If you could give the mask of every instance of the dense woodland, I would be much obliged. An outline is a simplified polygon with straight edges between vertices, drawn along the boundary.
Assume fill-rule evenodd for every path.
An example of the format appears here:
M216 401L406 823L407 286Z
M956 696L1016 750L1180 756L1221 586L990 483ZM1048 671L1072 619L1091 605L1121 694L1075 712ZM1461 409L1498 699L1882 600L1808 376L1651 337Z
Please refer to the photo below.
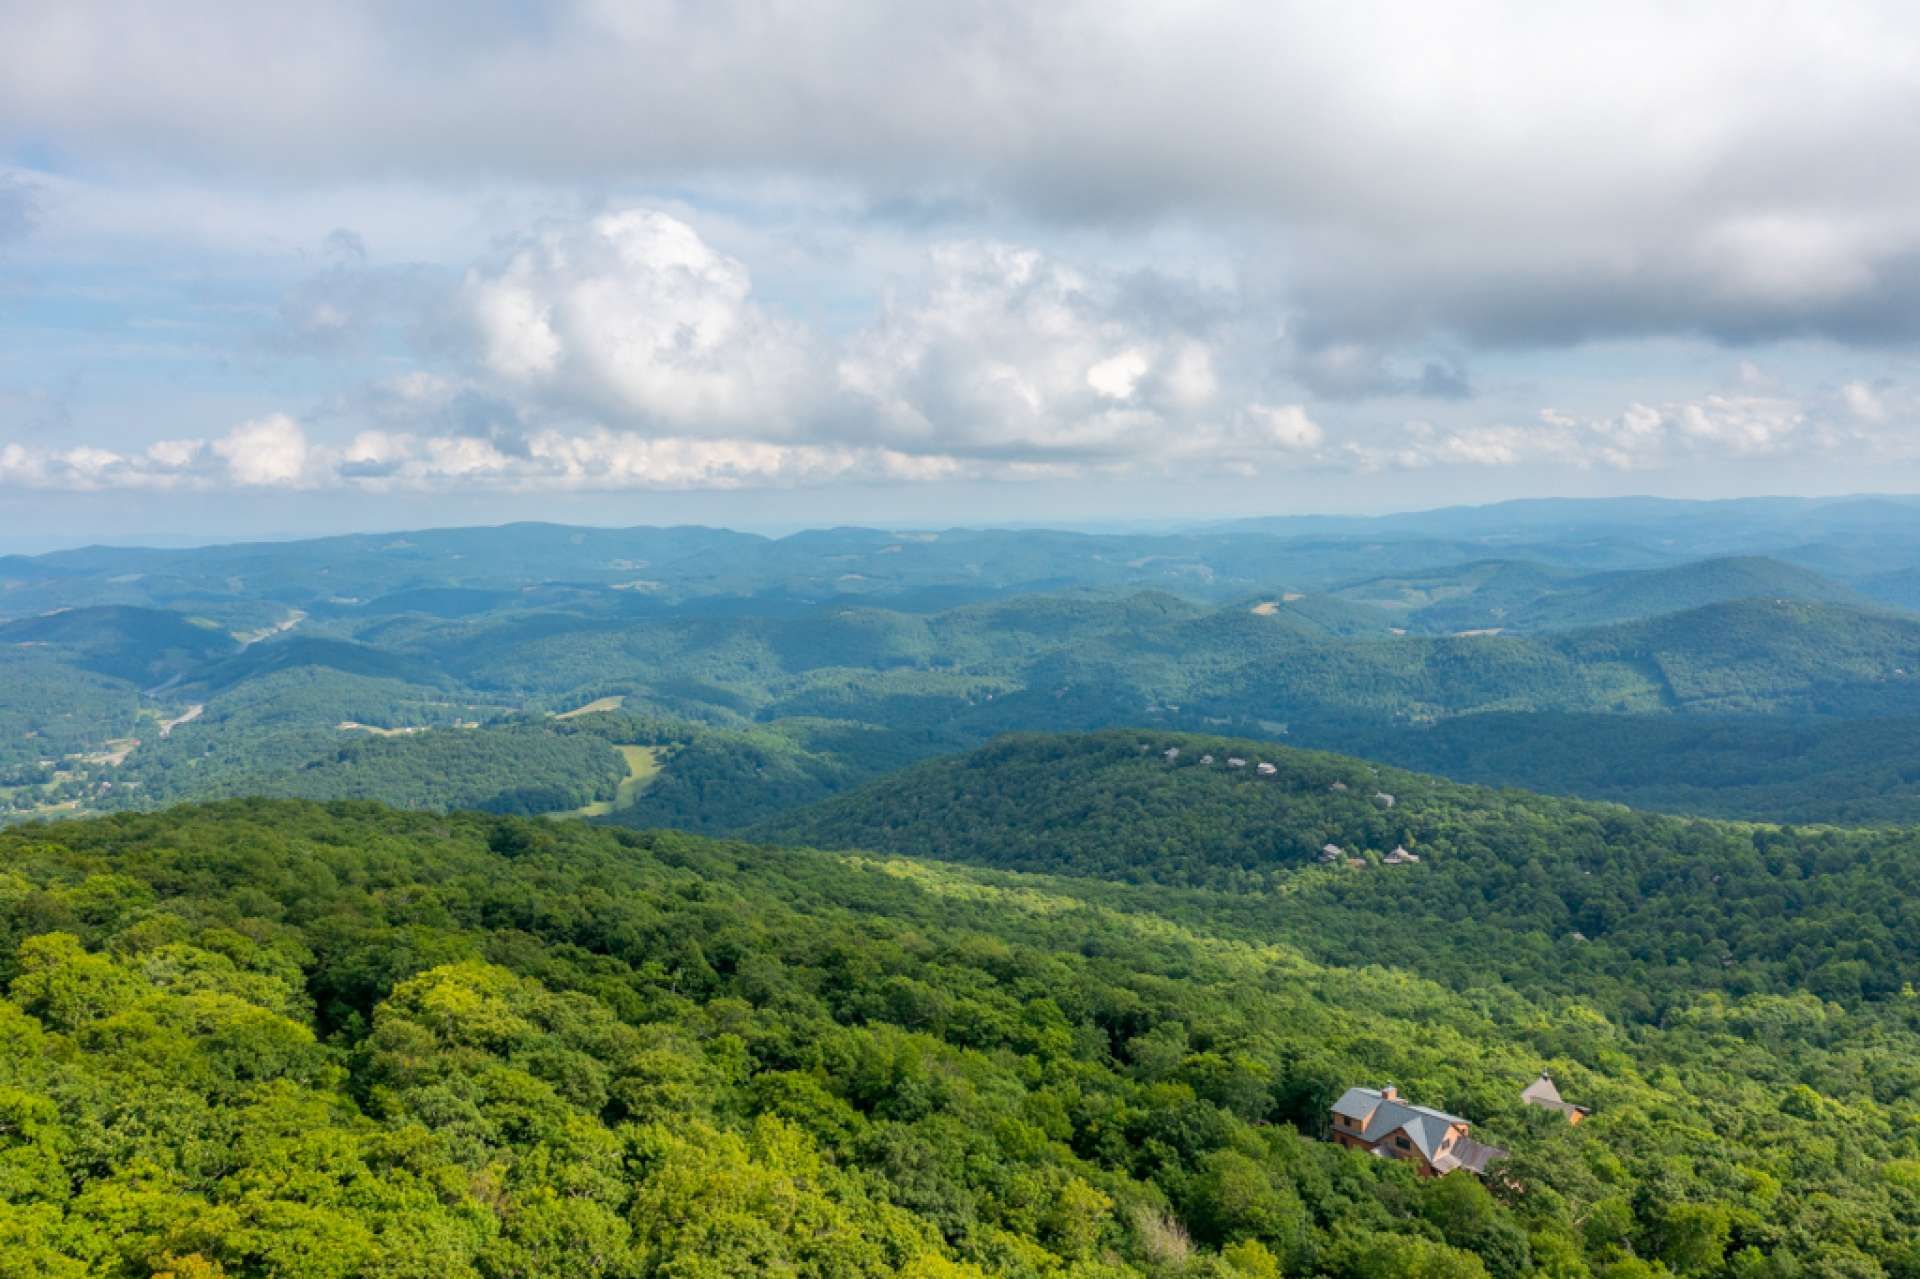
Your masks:
M1582 997L1437 983L1402 967L1322 965L1288 944L1249 940L1161 913L1161 890L950 869L553 823L258 801L18 829L0 836L0 1254L16 1275L1197 1276L1902 1276L1920 1273L1920 1082L1912 1001L1698 990L1653 1023L1622 1023ZM1326 1102L1349 1082L1386 1080L1465 1115L1515 1152L1500 1179L1415 1182L1404 1167L1319 1141ZM1596 1113L1579 1128L1518 1103L1518 1089L1545 1063Z
M1766 821L1865 824L1912 822L1920 808L1920 762L1913 757L1920 721L1910 717L1838 719L1803 716L1648 716L1492 713L1444 719L1412 731L1392 724L1301 725L1287 739L1301 745L1319 745L1408 768L1464 780L1627 803L1639 808Z
M763 837L825 847L883 849L985 866L1160 886L1162 909L1296 945L1331 963L1390 963L1465 987L1489 983L1588 1000L1616 1017L1653 1022L1701 989L1741 996L1811 992L1833 1002L1895 999L1920 979L1920 836L1909 829L1786 828L1649 815L1622 808L1470 787L1342 757L1204 736L1112 733L1010 737L963 758L930 761L756 829ZM1416 853L1417 865L1380 864L1395 847ZM1339 864L1321 863L1328 844L1343 850Z
M1920 1279L1920 835L1920 619L1910 615L1920 506L1572 504L1151 535L824 530L773 540L704 529L463 530L192 551L90 550L0 561L0 817L62 816L0 833L0 1275L67 1276L902 1276L1703 1279ZM1325 1142L1326 1105L1348 1085L1393 1083L1513 1152L1491 1177L1435 1180ZM1543 1067L1594 1114L1577 1128L1518 1099Z

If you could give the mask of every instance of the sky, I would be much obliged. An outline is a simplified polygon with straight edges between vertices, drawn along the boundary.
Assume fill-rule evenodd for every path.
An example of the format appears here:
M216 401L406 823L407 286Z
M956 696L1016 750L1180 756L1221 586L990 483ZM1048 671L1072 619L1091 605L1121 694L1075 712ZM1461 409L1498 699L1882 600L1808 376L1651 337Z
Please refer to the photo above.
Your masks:
M1481 4L931 0L471 0L117 3L0 1L0 546L264 536L537 518L615 524L1056 523L1404 509L1525 496L1814 494L1920 491L1920 17L1908 4Z

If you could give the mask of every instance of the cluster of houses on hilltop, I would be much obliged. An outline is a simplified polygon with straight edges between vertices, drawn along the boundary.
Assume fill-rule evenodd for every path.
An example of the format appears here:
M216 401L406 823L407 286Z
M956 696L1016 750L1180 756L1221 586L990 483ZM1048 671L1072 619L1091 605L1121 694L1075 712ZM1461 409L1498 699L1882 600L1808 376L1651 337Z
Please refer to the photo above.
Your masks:
M1251 765L1257 774L1263 776L1277 776L1278 770L1277 765L1264 761L1252 760L1238 756L1227 756L1223 762L1230 769L1245 769ZM1173 745L1159 752L1168 763L1176 763L1182 756L1182 748ZM1381 792L1373 795L1373 801L1380 807L1390 809L1395 805L1395 796ZM1206 753L1198 757L1198 765L1211 766L1217 762L1214 754ZM1345 781L1334 781L1328 788L1334 792L1345 792L1350 789ZM1139 746L1140 753L1145 754L1152 750L1151 744L1143 742Z
M1365 857L1350 854L1341 846L1329 843L1323 846L1318 858L1319 862L1324 865L1344 864L1357 868L1363 868L1369 864ZM1380 859L1382 864L1391 866L1419 864L1422 859L1402 845L1398 845Z
M1323 865L1343 864L1357 868L1364 868L1370 864L1365 857L1349 853L1338 845L1330 843L1323 847L1318 860ZM1256 774L1265 777L1277 777L1278 767L1272 763L1228 755L1224 761L1226 768L1237 770L1246 769L1251 764ZM1418 865L1422 859L1403 845L1399 845L1379 859L1384 866ZM1395 796L1384 791L1374 793L1371 798L1376 807L1390 811L1396 804ZM1179 746L1170 746L1159 752L1168 764L1176 764L1183 754ZM1333 793L1346 793L1350 788L1345 781L1336 780L1327 787ZM1198 765L1210 767L1216 763L1215 755L1206 752L1198 757ZM1143 755L1153 749L1150 743L1142 742L1138 748Z
M1489 1166L1506 1157L1508 1151L1473 1139L1469 1120L1439 1110L1410 1103L1391 1085L1379 1089L1351 1087L1331 1106L1331 1139L1337 1144L1385 1158L1394 1158L1412 1163L1420 1177L1435 1177L1460 1169L1482 1176ZM1577 1124L1591 1113L1589 1108L1564 1102L1547 1071L1519 1094L1522 1102L1563 1113L1569 1124Z

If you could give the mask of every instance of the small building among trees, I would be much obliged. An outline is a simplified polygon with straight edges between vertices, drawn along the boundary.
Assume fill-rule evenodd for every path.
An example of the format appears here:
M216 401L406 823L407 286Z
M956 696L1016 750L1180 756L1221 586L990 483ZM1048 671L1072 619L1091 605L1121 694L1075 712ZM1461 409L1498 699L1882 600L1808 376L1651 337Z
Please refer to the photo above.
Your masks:
M1548 1071L1543 1070L1538 1079L1521 1092L1521 1100L1527 1104L1556 1111L1564 1115L1570 1125L1579 1123L1591 1113L1592 1108L1564 1101Z

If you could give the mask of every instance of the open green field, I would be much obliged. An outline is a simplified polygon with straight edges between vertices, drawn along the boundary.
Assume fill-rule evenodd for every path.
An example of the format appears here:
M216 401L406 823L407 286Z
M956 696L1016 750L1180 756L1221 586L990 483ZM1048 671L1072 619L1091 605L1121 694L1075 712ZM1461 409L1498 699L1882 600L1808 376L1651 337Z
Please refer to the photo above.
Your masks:
M590 818L601 817L631 806L638 795L650 784L660 771L660 765L657 748L637 745L617 745L616 749L626 761L628 776L618 784L616 796L611 800L597 802L553 816L560 817Z

